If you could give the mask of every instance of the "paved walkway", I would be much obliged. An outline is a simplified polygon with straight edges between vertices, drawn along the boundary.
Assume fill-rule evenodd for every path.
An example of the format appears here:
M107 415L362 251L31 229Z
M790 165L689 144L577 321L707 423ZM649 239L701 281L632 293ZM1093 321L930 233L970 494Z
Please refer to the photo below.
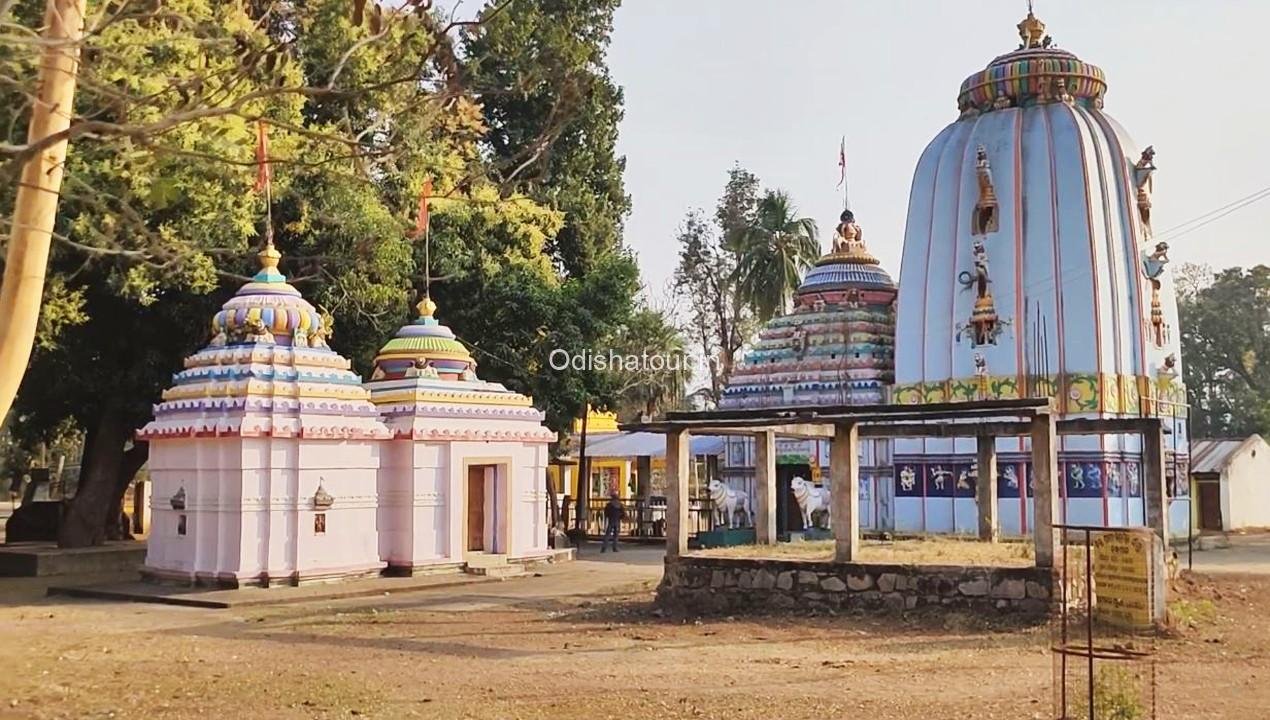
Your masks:
M1257 534L1253 535L1229 535L1230 547L1203 551L1196 551L1194 555L1194 570L1198 572L1221 573L1244 573L1270 575L1270 534Z
M167 588L167 594L185 599L205 598L209 607L321 604L326 605L367 603L367 597L381 597L377 604L409 604L443 602L453 610L465 609L469 606L510 605L525 602L549 602L565 598L628 590L636 586L654 587L662 575L664 546L623 545L619 553L600 553L598 544L588 544L574 561L550 565L528 575L502 581L464 575L405 578L379 578L338 583L264 589L206 590ZM137 591L136 573L116 574L32 578L0 578L0 606L44 605L72 602L68 597L44 597L50 586L90 586L123 592ZM104 604L128 604L122 598L89 601ZM141 589L155 591L163 586L146 585Z

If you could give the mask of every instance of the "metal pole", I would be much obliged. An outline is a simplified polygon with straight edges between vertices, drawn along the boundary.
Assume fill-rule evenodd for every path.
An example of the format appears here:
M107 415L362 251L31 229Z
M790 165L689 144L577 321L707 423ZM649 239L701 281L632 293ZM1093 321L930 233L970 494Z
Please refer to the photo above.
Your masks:
M1087 528L1085 532L1086 568L1085 576L1086 582L1085 588L1086 600L1088 675L1089 720L1095 720L1095 686L1093 640L1093 624L1092 563L1091 532Z

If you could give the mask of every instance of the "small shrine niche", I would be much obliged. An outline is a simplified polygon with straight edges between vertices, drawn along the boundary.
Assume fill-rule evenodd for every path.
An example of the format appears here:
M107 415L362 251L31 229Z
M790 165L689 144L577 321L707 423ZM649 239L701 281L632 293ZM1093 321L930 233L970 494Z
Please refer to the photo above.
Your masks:
M325 534L326 530L326 513L316 513L314 516L314 534L319 535Z
M187 533L187 516L184 514L180 514L177 519L177 527L176 531L178 536L185 536Z
M984 235L998 230L999 224L999 211L997 198L993 184L990 162L987 157L986 146L979 145L976 152L976 172L978 187L978 198L972 214L972 222L971 233L975 235Z

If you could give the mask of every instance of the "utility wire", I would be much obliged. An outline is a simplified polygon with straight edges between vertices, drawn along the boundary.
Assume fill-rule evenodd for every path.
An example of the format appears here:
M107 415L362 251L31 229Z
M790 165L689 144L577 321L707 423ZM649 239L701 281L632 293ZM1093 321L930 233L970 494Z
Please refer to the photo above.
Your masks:
M1179 238L1243 208L1262 200L1270 196L1270 187L1266 187L1251 194L1167 229L1155 234L1154 239Z

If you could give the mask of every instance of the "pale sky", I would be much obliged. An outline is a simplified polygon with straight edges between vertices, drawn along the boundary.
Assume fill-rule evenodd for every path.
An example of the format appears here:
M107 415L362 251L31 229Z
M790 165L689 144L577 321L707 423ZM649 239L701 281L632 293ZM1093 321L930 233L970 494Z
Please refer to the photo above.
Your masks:
M626 92L619 150L627 157L626 185L635 206L626 226L626 242L637 251L646 286L658 298L677 263L676 229L689 208L712 210L734 160L757 174L765 186L788 189L803 214L817 219L825 246L841 207L837 162L839 139L846 136L850 201L870 248L897 279L911 175L924 146L956 116L956 97L961 81L1019 43L1015 24L1027 13L1025 0L855 0L627 0L617 14L609 62L613 76ZM1057 45L1104 69L1108 83L1105 111L1120 121L1140 147L1156 147L1152 222L1159 232L1270 186L1270 44L1263 41L1270 24L1270 2L1256 0L1036 0L1036 13ZM1270 201L1269 197L1171 242L1173 262L1206 262L1216 268L1270 262Z

